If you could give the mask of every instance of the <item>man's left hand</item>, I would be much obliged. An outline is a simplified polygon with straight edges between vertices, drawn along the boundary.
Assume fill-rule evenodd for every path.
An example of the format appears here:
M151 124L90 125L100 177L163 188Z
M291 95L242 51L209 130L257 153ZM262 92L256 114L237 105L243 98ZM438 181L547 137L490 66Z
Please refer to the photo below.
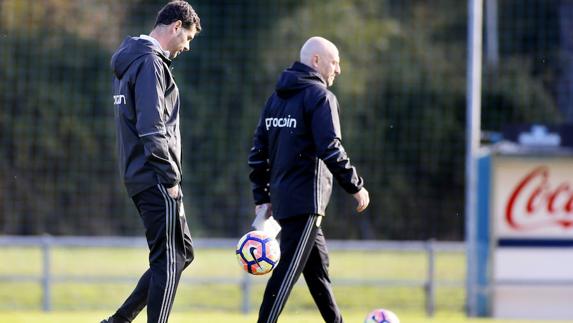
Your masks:
M267 219L271 217L272 215L272 204L270 203L262 203L264 204L256 205L255 208L255 213L258 217L261 212L263 214L265 219Z

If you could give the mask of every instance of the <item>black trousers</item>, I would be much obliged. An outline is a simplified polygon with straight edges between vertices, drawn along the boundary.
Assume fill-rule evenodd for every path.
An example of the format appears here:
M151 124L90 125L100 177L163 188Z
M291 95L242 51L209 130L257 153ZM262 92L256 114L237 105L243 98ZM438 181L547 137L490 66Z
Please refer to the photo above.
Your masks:
M141 277L132 293L113 316L115 322L131 322L146 305L147 307L147 323L167 323L182 271L192 262L194 255L191 236L188 228L183 205L181 199L174 199L169 196L165 187L161 185L156 185L134 196L133 199L145 227L145 233L149 248L149 268Z
M321 216L312 214L278 221L282 227L280 240L281 258L277 267L273 270L272 275L267 284L259 313L258 323L275 323L284 307L291 291L302 272L306 283L315 302L325 322L330 323L340 323L344 321L335 300L331 287L331 283L328 272L329 260L324 235L319 225Z

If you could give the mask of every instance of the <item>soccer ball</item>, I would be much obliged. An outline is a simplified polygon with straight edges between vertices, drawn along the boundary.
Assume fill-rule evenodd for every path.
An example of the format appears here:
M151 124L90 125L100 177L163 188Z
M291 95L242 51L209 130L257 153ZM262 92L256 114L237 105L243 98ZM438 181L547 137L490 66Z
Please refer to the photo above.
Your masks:
M376 309L369 313L366 318L365 317L364 323L399 323L399 320L396 314L386 309Z
M236 248L237 259L244 270L253 275L262 275L268 273L274 269L280 260L280 248L277 240L262 231L251 231L244 235L239 241Z

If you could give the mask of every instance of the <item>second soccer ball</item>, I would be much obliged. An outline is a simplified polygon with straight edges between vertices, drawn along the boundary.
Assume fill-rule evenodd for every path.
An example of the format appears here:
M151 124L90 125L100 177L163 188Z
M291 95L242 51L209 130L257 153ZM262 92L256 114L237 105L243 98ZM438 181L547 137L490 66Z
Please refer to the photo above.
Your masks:
M400 322L396 314L389 310L380 308L372 311L368 315L365 319L364 323L400 323Z

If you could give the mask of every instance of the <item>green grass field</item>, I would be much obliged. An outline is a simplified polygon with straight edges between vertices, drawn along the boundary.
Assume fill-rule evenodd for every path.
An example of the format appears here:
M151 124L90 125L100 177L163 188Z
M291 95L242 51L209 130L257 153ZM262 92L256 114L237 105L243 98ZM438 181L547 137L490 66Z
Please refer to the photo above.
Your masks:
M52 313L42 313L42 291L39 282L0 281L0 323L97 322L114 311L135 285L136 278L146 269L146 251L141 249L130 249L58 248L53 250L51 270L55 277L73 277L75 281L57 280L52 287ZM462 286L452 285L438 285L436 296L436 316L432 319L427 319L424 312L425 300L424 289L420 286L377 285L375 280L398 280L408 282L419 281L425 277L427 268L425 254L417 252L361 252L337 251L331 253L331 272L334 283L334 290L347 322L361 322L370 310L380 307L388 308L396 312L404 323L439 322L503 322L492 320L471 320L464 317L464 291ZM232 250L197 250L196 260L184 274L184 281L180 284L170 322L255 322L266 277L252 277L253 286L249 298L251 312L248 316L241 313L242 294L239 284L227 281L231 279L241 280L244 276L238 265ZM0 275L19 275L40 277L42 271L40 250L35 248L1 248L0 253ZM302 279L293 291L279 322L322 322ZM439 282L463 282L465 273L465 259L462 253L440 253L436 259L436 277ZM121 282L95 282L82 276L115 278L130 277L133 281ZM197 283L196 278L212 279L210 283ZM135 322L146 322L143 312ZM353 285L348 282L361 280L361 284Z
M9 312L5 313L0 312L0 322L13 323L67 323L90 322L99 323L104 313L100 312L60 312L48 314L38 313L13 313ZM244 315L238 313L220 312L210 312L200 311L198 312L175 312L171 315L169 323L208 323L223 322L246 323L256 322L256 314ZM460 315L449 316L447 315L439 315L431 320L420 315L413 315L405 313L400 318L402 323L526 323L527 321L505 320L468 319ZM313 323L322 322L321 317L317 313L311 312L305 312L301 313L286 313L280 316L279 323ZM350 312L345 314L345 321L351 323L359 323L363 322L364 317L363 313ZM145 323L146 319L143 312L133 323ZM565 321L529 321L537 323L557 323Z

